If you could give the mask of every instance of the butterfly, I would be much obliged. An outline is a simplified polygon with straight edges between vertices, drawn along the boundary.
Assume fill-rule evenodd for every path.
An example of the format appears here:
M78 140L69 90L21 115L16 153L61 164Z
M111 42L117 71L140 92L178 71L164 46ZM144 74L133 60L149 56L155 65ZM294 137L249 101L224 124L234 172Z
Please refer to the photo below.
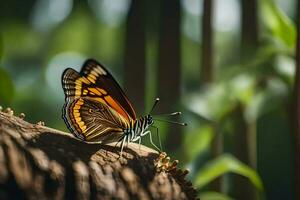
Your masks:
M140 145L142 137L148 134L150 135L150 141L156 149L161 150L152 141L151 131L149 129L154 123L153 117L149 114L141 117L137 118L136 113L131 103L117 82L105 67L94 59L88 59L83 65L81 70L79 73L71 68L65 69L62 75L62 85L65 96L65 103L62 110L62 116L69 130L78 138L84 141L106 143L117 142L121 142L121 154L122 154L125 142L126 143L138 141ZM157 98L150 112L151 113L159 99ZM177 112L169 115L176 115L181 113Z

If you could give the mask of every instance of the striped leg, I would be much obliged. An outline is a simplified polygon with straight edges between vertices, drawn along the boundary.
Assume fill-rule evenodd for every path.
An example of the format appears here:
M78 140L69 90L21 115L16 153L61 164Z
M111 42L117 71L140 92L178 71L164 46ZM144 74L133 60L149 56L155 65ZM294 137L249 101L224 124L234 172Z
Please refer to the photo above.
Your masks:
M126 141L127 136L124 136L124 137L121 143L121 148L120 157L122 157L123 150L124 146L124 142Z
M144 135L149 134L150 139L150 143L160 152L162 151L154 144L152 140L152 136L151 131L147 131L142 134L140 135L142 136L146 136Z
M138 136L134 137L131 141L133 142L138 141L139 143L139 153L140 151L141 141L142 137L141 136Z
M126 147L127 149L130 142L130 137L128 135L126 143ZM127 154L128 156L128 152L126 152Z
M156 133L158 138L161 151L163 151L163 150L160 137L158 130L158 127L152 125L152 128L153 126L156 130Z

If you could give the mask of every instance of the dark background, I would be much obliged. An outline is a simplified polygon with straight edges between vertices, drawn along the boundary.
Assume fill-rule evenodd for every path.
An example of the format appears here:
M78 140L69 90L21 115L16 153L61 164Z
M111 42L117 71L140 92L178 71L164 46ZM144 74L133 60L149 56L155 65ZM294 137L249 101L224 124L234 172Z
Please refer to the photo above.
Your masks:
M183 111L183 116L172 120L188 122L188 126L184 128L157 122L164 149L173 159L179 159L181 165L190 169L190 178L199 191L202 200L221 199L294 199L299 195L294 188L300 188L296 161L299 156L295 139L300 134L299 123L299 99L295 98L300 92L298 83L294 88L296 63L295 54L297 13L300 9L296 0L118 0L12 0L0 2L0 104L3 108L10 107L18 114L24 111L27 120L33 123L44 121L47 126L68 131L61 117L61 109L64 102L64 96L60 81L63 70L69 66L79 71L84 60L91 57L100 61L111 71L133 103L140 116L148 113L156 96L161 99L154 113L168 113L174 111ZM150 146L146 138L143 143Z

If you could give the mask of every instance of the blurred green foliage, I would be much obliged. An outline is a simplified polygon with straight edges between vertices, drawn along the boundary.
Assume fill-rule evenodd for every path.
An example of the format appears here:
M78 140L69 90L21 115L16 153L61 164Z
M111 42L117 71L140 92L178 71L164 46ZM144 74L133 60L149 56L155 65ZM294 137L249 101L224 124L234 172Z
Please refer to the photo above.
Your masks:
M4 69L0 67L0 105L5 106L9 106L11 103L13 98L14 92L14 86L12 81L9 75ZM1 36L0 34L0 62L2 57L4 48L3 45L3 40Z
M248 178L251 182L258 190L262 192L264 190L262 182L256 171L239 161L231 155L227 155L225 154L209 162L199 170L199 172L197 176L196 174L195 185L201 189L202 187L206 185L219 176L225 173L231 172L234 173L239 174Z
M11 103L13 98L14 92L14 86L12 81L9 75L4 69L0 68L0 102L2 106L9 106Z
M296 38L296 31L295 27L293 23L276 5L273 0L263 0L262 3L262 13L265 26L272 32L272 36L284 43L287 47L292 48L295 46Z
M200 199L211 200L233 200L233 198L231 198L226 195L215 192L203 192L202 194L201 192Z
M291 95L294 73L294 65L293 54L296 38L295 25L272 0L265 0L260 2L264 28L262 33L265 43L260 47L255 55L242 63L221 67L218 73L218 79L208 87L204 88L200 91L189 93L184 100L186 106L190 111L198 116L201 121L198 127L194 127L195 132L191 131L186 135L185 147L188 157L188 161L194 163L196 169L204 165L204 169L200 168L197 174L193 175L195 184L202 187L221 175L230 172L246 176L256 187L260 191L264 191L263 179L267 189L266 194L269 199L292 198L291 189L292 178L291 171L292 162L291 155L290 130L287 126L286 122L289 118L288 113L289 100ZM261 174L263 181L256 172L231 156L225 155L207 163L205 158L207 154L207 149L210 148L210 143L217 133L215 127L222 127L217 130L225 135L225 132L234 132L232 116L239 105L243 107L243 117L248 125L250 127L258 122L260 124L261 120L271 116L274 121L268 120L267 124L260 126L256 129L256 133L260 134L258 138L258 169ZM286 162L280 162L282 169L286 170L285 175L280 176L280 167L274 167L277 159L282 159ZM273 127L277 130L276 139L273 135L269 127ZM284 152L279 148L274 148L274 144L278 145L282 148L289 146ZM277 121L275 116L280 116L284 118L281 122ZM271 176L277 176L276 182L271 182ZM272 173L265 172L269 168L273 168ZM283 188L280 192L274 192L274 188L278 189ZM226 199L228 197L214 197L215 193L212 198ZM279 108L283 108L280 113L276 112ZM201 158L199 163L199 154L205 161L203 162ZM205 200L212 197L204 196ZM274 158L280 154L280 158ZM225 137L232 137L226 134ZM272 157L275 160L268 160ZM265 130L268 134L264 134Z
M191 169L190 179L200 188L200 196L202 200L231 199L231 188L225 190L226 195L210 191L208 186L215 178L228 173L246 176L260 193L266 193L267 199L292 199L292 156L288 108L293 86L294 69L294 49L296 37L296 29L288 9L278 6L286 0L266 0L258 1L261 41L256 53L241 61L239 55L239 42L235 39L239 37L239 1L216 1L217 9L216 23L214 27L215 35L215 82L205 87L200 88L200 61L201 43L199 35L201 14L201 1L182 0L182 33L181 37L183 112L183 120L188 122L180 150L181 164L187 166ZM6 16L1 18L0 57L1 61L0 76L0 106L11 106L17 113L25 112L27 120L32 122L45 121L47 126L67 130L61 116L61 109L64 102L64 96L60 84L61 72L69 66L78 70L86 58L93 57L104 63L122 85L124 71L123 63L126 16L130 1L124 1L123 7L113 1L100 1L96 4L78 3L69 0L70 14L67 7L60 5L60 1L47 1L46 6L38 7L41 11L38 16L35 6L25 5L21 8L28 17L8 15L20 4L15 0L15 5L7 8ZM148 10L146 59L147 65L146 104L148 109L152 104L156 93L157 77L159 21L158 13L151 14ZM232 138L239 120L245 121L247 127L255 129L257 154L257 163L255 170L232 156L233 150ZM224 154L212 159L211 144L217 134L225 137ZM38 25L38 19L52 19L59 10L51 11L50 6L61 6L60 12L64 13L60 19L53 19L53 23L44 29L46 23ZM159 123L161 137L164 141L173 136L167 135L168 126ZM295 0L288 3L290 9L295 7ZM236 115L238 109L242 111L239 119ZM229 174L227 185L231 187ZM46 0L32 1L37 4ZM229 23L219 25L219 21ZM228 13L228 6L233 9ZM119 21L115 16L121 16ZM46 16L47 11L51 14Z

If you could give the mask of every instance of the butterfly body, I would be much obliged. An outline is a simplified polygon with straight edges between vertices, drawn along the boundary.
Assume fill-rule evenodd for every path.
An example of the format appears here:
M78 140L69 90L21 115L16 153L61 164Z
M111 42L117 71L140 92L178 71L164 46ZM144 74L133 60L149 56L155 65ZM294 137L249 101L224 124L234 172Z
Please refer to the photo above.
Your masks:
M139 142L140 145L142 137L150 133L151 134L149 130L149 127L154 124L154 123L153 119L151 115L147 115L147 116L140 117L139 119L134 122L133 126L131 126L123 130L123 135L119 140L121 143L121 152L122 152L125 142L129 143L130 142L140 141Z
M133 126L131 126L123 130L123 131L126 136L130 138L130 141L136 141L146 134L145 134L148 130L151 125L153 125L154 122L151 115L147 115L147 116L140 117L139 119L134 122Z
M137 141L141 142L141 138L149 133L152 138L149 129L154 123L151 115L147 115L139 118L137 118L133 107L123 91L110 73L98 62L92 59L88 59L84 64L80 72L78 72L71 68L67 68L63 73L62 78L62 84L65 95L65 102L63 109L62 116L69 130L78 138L85 141L90 142L110 143L111 142L121 142L121 153L125 143Z

